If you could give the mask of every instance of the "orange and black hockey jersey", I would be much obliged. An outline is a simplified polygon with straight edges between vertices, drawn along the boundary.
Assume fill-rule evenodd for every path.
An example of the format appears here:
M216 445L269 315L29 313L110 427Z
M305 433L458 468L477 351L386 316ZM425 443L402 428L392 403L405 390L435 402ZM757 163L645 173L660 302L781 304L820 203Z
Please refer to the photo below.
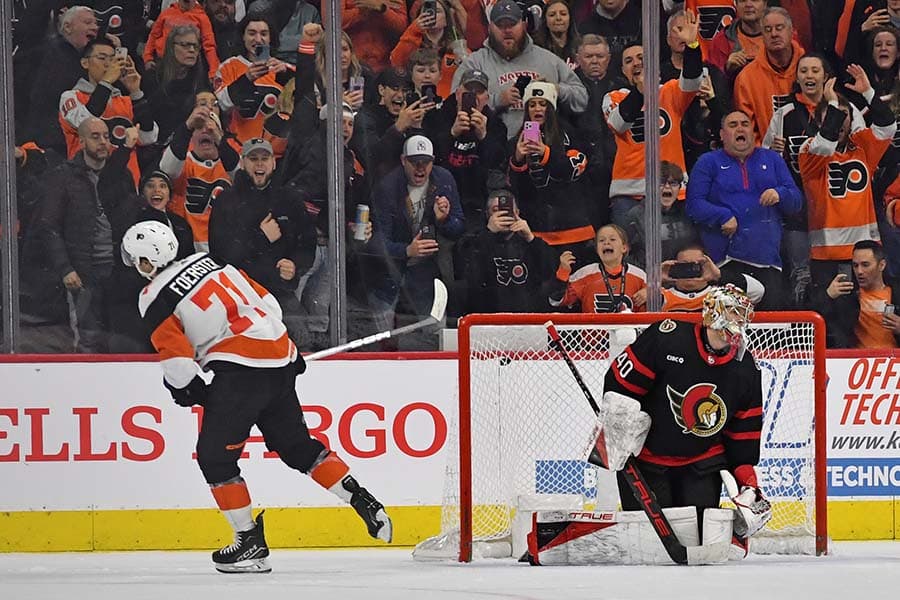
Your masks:
M229 129L241 143L249 139L262 137L265 119L275 112L279 96L284 86L294 75L294 66L288 65L287 71L277 74L270 72L252 82L246 76L251 62L243 56L233 56L220 64L215 80L216 95L222 112L231 111L231 120Z
M610 197L621 195L644 197L645 193L645 120L643 110L643 96L626 88L608 92L603 101L604 114L614 134L617 148L613 165L612 180L609 192ZM701 70L700 51L687 48L685 52L684 65L680 79L669 81L659 87L659 118L661 159L676 164L686 171L680 122L699 89Z
M174 139L164 152L160 162L160 168L172 178L173 184L169 209L187 220L192 229L195 247L199 252L208 250L208 229L212 203L221 192L231 187L232 183L231 174L221 158L206 160L197 157L192 151L188 150L183 160L178 158L179 152L184 152L184 146L178 147L183 140ZM176 138L188 135L186 131L176 131ZM220 144L220 149L227 149L226 144ZM235 166L238 160L233 159Z
M579 301L582 313L610 313L628 310L637 312L645 310L645 306L635 307L634 297L637 292L646 287L646 274L641 268L626 264L617 271L608 271L598 263L593 263L579 269L569 276L564 295L560 298L551 296L550 300L551 306L570 306Z
M617 392L640 401L642 409L650 415L652 424L643 448L638 457L642 461L669 466L698 464L705 469L726 467L734 471L737 478L745 483L752 478L752 467L758 463L763 416L761 375L749 351L738 357L733 348L722 354L713 351L705 342L705 333L701 325L667 319L651 326L613 360L605 376L604 390Z
M851 133L847 149L839 152L837 148L838 133L845 117L843 111L830 105L822 126L818 134L806 142L801 149L799 159L800 172L808 205L810 258L820 260L851 260L854 243L867 239L880 240L877 224L872 191L872 180L879 162L890 145L897 128L896 122L888 107L879 98L873 98L870 108L873 120L873 126Z
M716 34L732 23L736 14L734 0L685 0L684 6L685 10L690 10L698 17L699 27L699 41L704 59L708 60L711 43Z
M159 353L166 380L175 388L184 388L197 373L197 363L205 368L214 360L252 367L273 368L285 366L296 359L297 351L282 321L282 310L276 299L262 286L231 265L221 263L204 253L196 253L167 267L144 288L139 297L139 311L151 334L151 341Z
M61 95L59 105L59 120L67 145L67 157L71 160L81 149L77 128L89 117L97 116L108 124L110 143L117 148L125 145L126 129L134 127L136 119L132 97L122 95L119 90L105 83L96 86L82 77L73 89L65 92ZM156 142L159 128L154 122L151 130L138 129L138 145L147 145ZM140 178L140 173L136 153L132 150L128 165L137 187Z

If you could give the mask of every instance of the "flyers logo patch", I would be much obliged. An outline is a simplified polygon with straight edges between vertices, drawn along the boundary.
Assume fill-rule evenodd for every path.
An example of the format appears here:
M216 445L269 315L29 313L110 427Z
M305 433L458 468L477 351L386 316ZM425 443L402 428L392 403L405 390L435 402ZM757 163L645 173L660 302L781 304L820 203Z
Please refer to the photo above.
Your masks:
M509 259L494 257L494 262L496 270L496 279L499 285L504 286L508 286L511 284L518 285L522 285L527 282L528 272L527 265L520 259Z
M791 95L773 95L772 100L773 112L776 111L787 104L791 101L792 97Z
M845 198L848 192L861 192L866 188L869 182L869 175L866 167L861 161L855 160L844 162L832 162L828 164L828 182L830 195L835 198Z
M808 138L806 135L796 135L794 136L788 136L786 140L786 146L789 158L788 159L788 164L793 171L798 174L800 173L799 166L799 154L802 146Z
M666 390L669 401L670 408L677 424L681 427L683 433L695 435L699 437L710 437L721 431L727 419L727 409L721 397L715 393L716 385L707 383L701 383L690 387L683 395L669 385Z
M124 145L126 138L126 130L134 125L132 122L126 118L122 117L103 118L108 127L110 142L112 145L118 148Z
M619 306L614 306L609 294L605 293L594 294L594 313L614 313L621 312L625 308L632 311L634 307L632 299L626 295L621 298L621 302ZM618 302L618 295L616 299Z
M188 213L199 215L204 214L211 203L221 192L231 187L231 183L227 180L223 179L218 179L213 182L209 182L196 178L188 178L186 185L185 208Z
M637 143L645 143L645 121L643 111L635 121L630 129L633 140ZM672 126L672 119L664 109L660 109L659 125L660 129L660 137L667 135L671 130Z
M699 35L706 40L711 40L722 29L730 24L735 16L735 12L734 3L724 3L720 6L705 6L697 8L699 20Z
M580 151L574 149L566 150L568 159L572 168L572 180L579 178L585 171L587 167L588 161L587 157Z

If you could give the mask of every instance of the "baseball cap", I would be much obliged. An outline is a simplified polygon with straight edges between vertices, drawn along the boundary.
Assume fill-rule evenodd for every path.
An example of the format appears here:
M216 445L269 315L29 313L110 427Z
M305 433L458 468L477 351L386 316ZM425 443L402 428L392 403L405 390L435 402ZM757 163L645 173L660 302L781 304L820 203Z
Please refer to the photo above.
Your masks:
M545 100L555 108L557 107L557 99L558 93L555 84L547 82L531 82L526 88L522 101L524 105L531 99L536 98L540 98Z
M522 11L518 4L513 0L498 0L491 10L490 17L491 23L498 24L502 20L511 20L515 22L522 21L523 17Z
M350 104L343 102L342 105L342 117L348 117L355 120L356 113ZM327 120L327 115L328 105L326 104L320 108L319 112L319 116L320 120Z
M489 79L486 73L477 69L466 69L462 74L459 85L464 86L470 83L477 83L481 85L487 90L489 86Z
M433 144L427 137L420 135L415 135L408 138L403 147L403 156L409 158L420 157L434 158Z
M260 138L252 138L243 143L241 153L241 157L245 157L255 150L261 149L266 151L271 154L274 154L272 146L267 140Z
M155 170L145 175L144 175L140 182L140 186L139 189L142 190L147 184L151 179L161 179L165 182L171 193L172 187L172 183L171 179L168 174L160 170Z

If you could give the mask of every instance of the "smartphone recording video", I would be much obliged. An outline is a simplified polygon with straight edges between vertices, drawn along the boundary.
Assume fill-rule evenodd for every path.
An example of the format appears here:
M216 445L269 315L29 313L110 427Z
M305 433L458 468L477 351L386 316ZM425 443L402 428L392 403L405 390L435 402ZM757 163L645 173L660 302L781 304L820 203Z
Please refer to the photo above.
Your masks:
M462 93L461 104L461 111L471 114L476 107L476 96L474 92L466 91Z
M255 47L255 63L266 63L271 56L270 49L270 45L262 44Z
M702 264L698 262L677 262L669 268L669 277L672 279L690 279L702 277Z

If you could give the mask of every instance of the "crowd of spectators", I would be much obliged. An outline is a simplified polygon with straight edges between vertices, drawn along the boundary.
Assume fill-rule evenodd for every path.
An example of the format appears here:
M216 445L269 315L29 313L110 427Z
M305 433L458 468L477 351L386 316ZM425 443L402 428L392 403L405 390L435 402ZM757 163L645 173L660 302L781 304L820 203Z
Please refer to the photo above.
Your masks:
M727 281L746 289L761 310L815 310L840 317L828 343L838 347L896 347L900 320L893 312L900 273L900 0L342 0L342 129L333 135L342 152L347 221L342 228L352 338L417 320L429 312L435 277L448 285L450 322L470 312L646 311L648 269L660 270L665 310L698 310L709 285ZM282 305L290 333L304 351L327 346L335 259L328 254L331 211L328 204L325 39L319 0L14 0L14 83L23 352L143 352L152 349L135 307L142 281L118 259L121 235L135 221L156 220L171 226L180 242L179 257L205 250L233 264L270 289ZM646 187L644 96L659 94L662 179L659 190ZM641 10L648 1L660 1L661 82L645 81ZM662 264L646 264L645 202L660 203ZM438 338L428 334L400 338L401 349L435 349Z

